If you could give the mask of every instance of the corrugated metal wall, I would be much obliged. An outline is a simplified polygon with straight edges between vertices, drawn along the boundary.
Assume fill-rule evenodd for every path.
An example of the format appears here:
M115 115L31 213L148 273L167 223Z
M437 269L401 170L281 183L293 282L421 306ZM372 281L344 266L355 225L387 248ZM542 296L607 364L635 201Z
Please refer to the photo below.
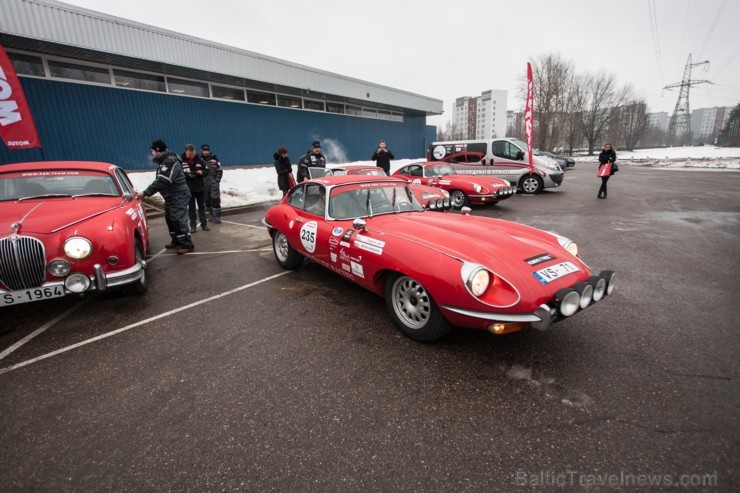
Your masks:
M0 142L0 163L42 160L96 160L115 163L127 169L151 168L149 146L154 139L161 138L174 150L181 153L188 142L197 146L207 142L225 165L248 165L271 164L273 153L281 146L286 146L293 162L307 150L313 140L321 140L323 149L330 163L336 163L369 159L380 139L385 139L398 159L424 157L427 144L435 140L434 127L425 125L425 116L406 117L403 123L325 113L154 93L22 77L21 81L39 133L43 149L10 151Z

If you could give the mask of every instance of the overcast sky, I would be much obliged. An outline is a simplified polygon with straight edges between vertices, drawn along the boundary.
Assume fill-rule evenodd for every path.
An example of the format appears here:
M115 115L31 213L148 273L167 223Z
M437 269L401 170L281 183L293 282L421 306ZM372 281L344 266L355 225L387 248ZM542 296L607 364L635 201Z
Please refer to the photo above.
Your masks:
M361 2L342 0L277 0L256 2L248 0L64 0L68 3L297 63L443 100L445 114L429 118L427 123L441 125L450 119L455 97L476 96L488 89L509 90L508 104L510 111L522 108L517 89L526 72L526 63L539 55L554 53L572 62L577 73L613 72L621 84L631 83L637 95L646 99L650 112L665 111L672 114L679 92L662 87L681 82L689 53L694 63L709 59L710 65L694 67L691 79L712 81L690 88L691 109L720 106L734 106L740 103L740 41L740 0L458 0L446 2L435 0L380 0Z

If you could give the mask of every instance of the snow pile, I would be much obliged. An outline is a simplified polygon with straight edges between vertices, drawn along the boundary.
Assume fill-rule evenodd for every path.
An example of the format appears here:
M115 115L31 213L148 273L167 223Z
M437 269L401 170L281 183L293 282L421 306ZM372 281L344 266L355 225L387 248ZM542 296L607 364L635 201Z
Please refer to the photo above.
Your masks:
M630 151L617 151L617 162L622 165L676 169L717 169L740 170L740 148L728 148L709 146L698 146L696 147L680 147L645 149ZM597 155L592 156L581 156L573 158L580 163L597 163Z

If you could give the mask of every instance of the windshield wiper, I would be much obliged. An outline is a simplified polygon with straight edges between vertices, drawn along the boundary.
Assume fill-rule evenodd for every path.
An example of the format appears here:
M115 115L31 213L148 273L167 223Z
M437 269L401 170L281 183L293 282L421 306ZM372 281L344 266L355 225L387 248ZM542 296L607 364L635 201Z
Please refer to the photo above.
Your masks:
M32 196L26 197L21 197L17 199L20 201L34 199L44 198L63 197L73 197L69 194L43 194L41 195Z
M373 215L372 208L372 204L370 198L370 190L367 190L367 195L366 208L368 212L368 215L371 216Z

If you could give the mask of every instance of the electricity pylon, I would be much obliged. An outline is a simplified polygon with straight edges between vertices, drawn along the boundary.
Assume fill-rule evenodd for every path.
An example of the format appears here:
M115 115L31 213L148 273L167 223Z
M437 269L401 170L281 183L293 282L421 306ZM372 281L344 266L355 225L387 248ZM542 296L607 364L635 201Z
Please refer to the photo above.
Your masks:
M663 87L668 90L680 87L678 99L669 123L664 142L668 146L673 145L677 143L681 145L691 145L691 118L689 98L689 90L692 85L697 85L703 83L712 83L707 80L691 80L691 69L697 66L710 64L708 60L693 64L691 62L692 57L690 53L685 68L682 82Z

